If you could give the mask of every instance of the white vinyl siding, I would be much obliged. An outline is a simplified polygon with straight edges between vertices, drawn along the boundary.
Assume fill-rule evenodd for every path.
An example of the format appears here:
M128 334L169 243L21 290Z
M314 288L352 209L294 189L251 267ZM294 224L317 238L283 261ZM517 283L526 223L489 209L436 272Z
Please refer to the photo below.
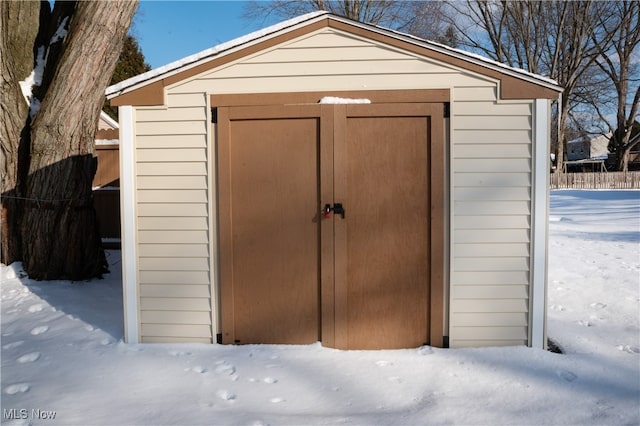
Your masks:
M168 96L169 108L137 108L136 147L137 225L140 313L140 333L142 342L213 342L211 307L210 234L208 213L209 209L209 190L207 132L207 115L204 96Z
M469 88L461 90L454 89L454 103L452 107L452 170L452 247L449 320L450 328L450 346L455 347L528 344L528 327L531 239L532 102L499 102L496 98L488 99L486 88L477 90L483 94L476 97Z

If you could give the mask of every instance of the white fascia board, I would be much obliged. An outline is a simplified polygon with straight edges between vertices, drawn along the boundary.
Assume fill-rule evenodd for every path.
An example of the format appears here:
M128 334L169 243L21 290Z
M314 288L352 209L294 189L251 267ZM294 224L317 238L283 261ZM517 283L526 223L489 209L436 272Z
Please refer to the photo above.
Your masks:
M100 114L100 118L108 124L114 128L118 130L119 126L118 122L111 118L108 114L103 111L101 111Z
M125 343L139 343L139 317L137 271L136 234L135 187L135 146L134 135L135 113L133 106L119 106L120 132L120 174L122 181L120 193L121 200L121 232L122 270Z
M548 226L549 204L549 180L550 166L549 162L550 138L550 101L546 99L535 99L534 104L534 110L533 163L532 219L531 224L532 245L531 256L530 321L530 346L542 349L546 347L546 301L548 273Z

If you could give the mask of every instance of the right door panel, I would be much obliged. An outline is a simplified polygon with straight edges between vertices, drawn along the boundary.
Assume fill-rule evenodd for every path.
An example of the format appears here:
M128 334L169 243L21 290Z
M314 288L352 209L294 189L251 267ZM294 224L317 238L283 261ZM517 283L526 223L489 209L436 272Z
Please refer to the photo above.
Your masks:
M407 348L420 346L429 341L429 254L430 194L429 169L430 117L422 104L395 104L391 105L347 106L342 137L336 136L336 202L343 197L346 210L346 220L336 219L336 344L351 349Z

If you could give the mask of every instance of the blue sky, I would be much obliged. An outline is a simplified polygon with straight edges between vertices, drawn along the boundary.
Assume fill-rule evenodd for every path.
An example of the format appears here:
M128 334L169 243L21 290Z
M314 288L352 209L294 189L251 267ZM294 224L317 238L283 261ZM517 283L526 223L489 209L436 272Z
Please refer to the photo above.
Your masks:
M265 27L274 23L273 21L251 21L242 17L245 1L170 1L142 0L132 26L132 33L137 38L147 62L154 68L158 67L251 32Z

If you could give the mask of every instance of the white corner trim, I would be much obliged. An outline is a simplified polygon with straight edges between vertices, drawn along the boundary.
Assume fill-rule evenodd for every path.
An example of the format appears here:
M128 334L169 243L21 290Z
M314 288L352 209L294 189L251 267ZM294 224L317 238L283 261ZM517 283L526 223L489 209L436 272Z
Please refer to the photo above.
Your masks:
M550 142L549 101L545 99L535 99L534 104L534 117L535 123L533 141L533 179L532 208L532 246L530 306L531 310L530 321L530 346L542 349L546 347L545 337L546 319L546 300L548 245L549 182L549 162Z
M137 267L136 240L135 183L134 110L132 106L119 106L120 134L120 176L122 180L120 195L121 199L121 231L122 269L125 343L139 343Z

